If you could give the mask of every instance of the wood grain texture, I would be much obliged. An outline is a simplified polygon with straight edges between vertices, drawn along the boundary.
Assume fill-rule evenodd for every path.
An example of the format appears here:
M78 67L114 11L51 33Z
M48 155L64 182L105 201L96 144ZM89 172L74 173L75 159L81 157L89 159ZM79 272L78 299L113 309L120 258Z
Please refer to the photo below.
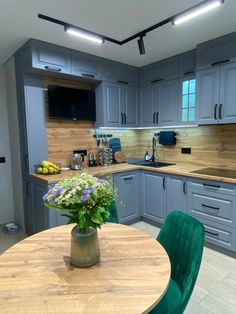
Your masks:
M73 225L62 226L44 231L28 238L15 245L0 256L0 265L1 269L0 276L0 296L2 313L18 313L22 314L31 313L91 313L120 313L124 314L141 313L146 313L157 304L167 288L170 277L170 266L169 259L164 249L157 241L147 234L127 226L115 224L105 224L99 232L99 242L101 254L100 262L95 266L80 269L71 266L69 261L70 251L70 232Z

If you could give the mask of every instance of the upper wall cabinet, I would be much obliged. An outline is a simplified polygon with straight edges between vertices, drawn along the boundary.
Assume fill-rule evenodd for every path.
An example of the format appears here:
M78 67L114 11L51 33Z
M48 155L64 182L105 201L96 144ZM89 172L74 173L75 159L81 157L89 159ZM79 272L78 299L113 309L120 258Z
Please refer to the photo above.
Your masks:
M31 40L30 45L32 53L32 67L44 70L61 73L71 74L71 53L70 49L40 41L36 40Z
M101 63L100 58L84 53L75 51L72 51L72 75L93 79L101 79Z
M141 85L146 85L156 83L164 80L168 80L178 78L178 56L174 56L174 57L159 61L159 62L148 65L141 68L140 75L141 81Z
M196 50L191 50L179 55L179 77L182 77L195 74L196 70Z
M197 48L197 57L196 62L197 70L200 70L209 67L222 64L236 61L236 32L235 32L206 42L198 45Z

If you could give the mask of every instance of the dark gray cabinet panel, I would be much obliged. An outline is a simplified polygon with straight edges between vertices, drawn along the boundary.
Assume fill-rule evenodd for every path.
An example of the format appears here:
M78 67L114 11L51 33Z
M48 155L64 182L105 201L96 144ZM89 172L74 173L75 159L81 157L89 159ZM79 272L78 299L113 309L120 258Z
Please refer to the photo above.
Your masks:
M196 79L197 89L196 100L197 116L197 120L198 124L218 124L219 96L219 89L220 85L219 84L220 72L219 68L215 67L217 68L212 68L197 72Z
M174 177L166 177L166 194L167 204L166 202L167 213L172 212L170 211L177 210L186 213L187 213L187 182L186 178Z
M107 119L106 124L110 126L118 126L121 124L120 107L120 102L119 87L115 85L106 85L105 88L105 102L107 114Z
M99 58L91 55L80 52L72 51L72 74L78 76L88 78L97 79L101 79L101 62Z
M47 229L48 225L48 210L44 205L42 200L43 196L47 191L47 190L46 186L43 186L34 182L33 181L32 188L32 197L31 195L32 206L31 210L33 211L34 215L34 225L35 227L34 232L36 233L44 230Z
M125 172L127 173L123 173L117 174L115 176L115 183L119 197L118 201L116 204L118 212L119 222L122 223L127 222L138 217L139 216L138 203L138 173L136 172Z
M63 47L48 43L40 41L34 40L30 40L30 44L32 51L32 67L35 68L41 69L54 72L61 73L71 74L71 51L68 49Z
M197 68L198 70L202 69L219 64L222 62L231 62L235 61L236 53L236 32L230 34L211 40L198 45L197 48Z
M159 114L160 108L159 110L160 100L160 94L159 89L156 84L152 86L150 86L142 88L140 92L140 105L141 121L141 125L144 126L157 126L159 123Z
M177 125L178 121L178 114L177 116L178 108L178 102L179 98L178 97L178 80L173 80L161 83L160 82L158 89L159 89L160 101L159 99L160 105L159 116L157 119L157 121L160 126Z
M166 202L165 185L165 176L157 174L158 173L152 172L148 172L144 171L142 174L142 179L143 189L142 187L143 195L143 216L154 221L162 223L164 219L165 215Z
M122 126L133 127L137 127L138 125L138 92L136 88L135 87L121 86L119 87L120 99L120 114L122 125Z
M23 198L24 212L25 230L26 234L31 235L35 233L35 227L34 212L32 209L32 198L31 200L32 194L32 187L31 182L29 177L25 177L24 179L23 177L23 193L24 197Z
M191 50L179 55L179 77L183 77L189 75L193 75L196 71L196 50Z

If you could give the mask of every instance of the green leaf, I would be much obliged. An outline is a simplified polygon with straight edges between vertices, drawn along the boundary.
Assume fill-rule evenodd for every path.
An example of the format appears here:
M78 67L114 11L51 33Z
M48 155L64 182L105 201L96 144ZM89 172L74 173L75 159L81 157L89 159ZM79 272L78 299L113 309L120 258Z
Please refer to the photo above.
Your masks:
M103 219L100 213L96 210L97 211L94 211L91 215L91 221L97 224L101 225L103 223Z

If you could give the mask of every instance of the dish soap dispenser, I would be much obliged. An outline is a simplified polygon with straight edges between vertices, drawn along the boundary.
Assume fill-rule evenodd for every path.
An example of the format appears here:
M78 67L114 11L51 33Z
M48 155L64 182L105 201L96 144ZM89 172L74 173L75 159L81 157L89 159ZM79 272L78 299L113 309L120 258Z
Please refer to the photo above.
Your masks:
M147 149L144 157L145 162L146 161L150 161L150 157L151 159L150 154L149 156Z

